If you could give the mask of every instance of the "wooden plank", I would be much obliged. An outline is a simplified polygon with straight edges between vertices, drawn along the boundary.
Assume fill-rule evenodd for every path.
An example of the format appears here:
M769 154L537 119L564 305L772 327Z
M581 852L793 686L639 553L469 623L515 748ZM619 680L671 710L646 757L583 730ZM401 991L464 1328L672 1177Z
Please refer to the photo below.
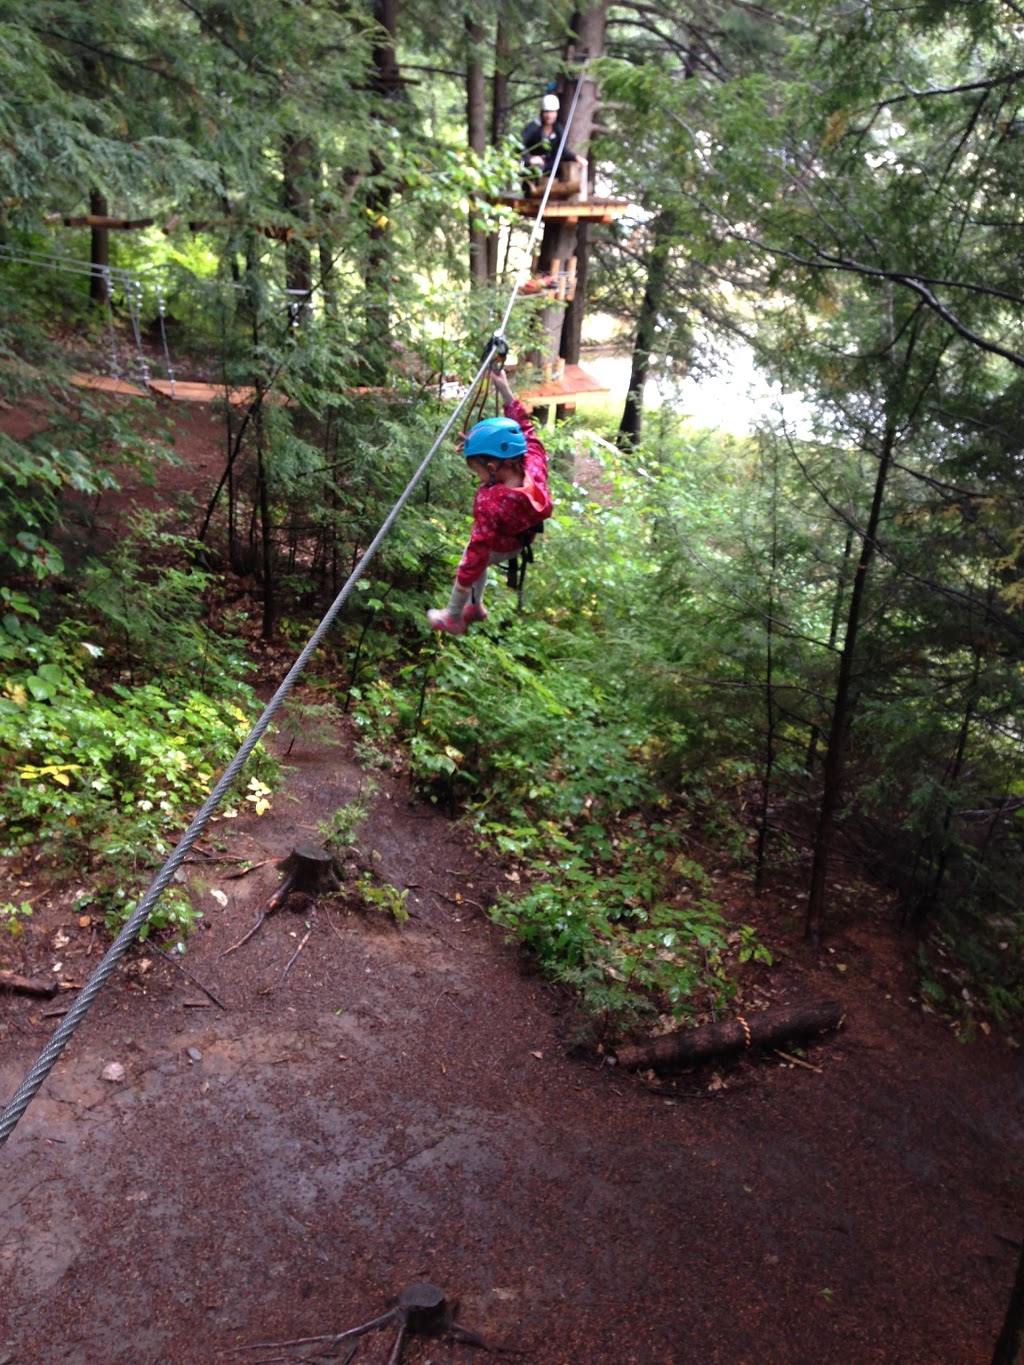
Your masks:
M210 403L220 401L236 406L242 406L252 403L255 397L255 389L251 387L226 388L222 385L215 385L197 382L150 380L148 386L151 391L161 396L180 402Z
M63 226L75 228L79 227L100 228L111 230L134 230L154 226L154 218L130 219L100 215L87 214L74 216L67 216L59 214L44 215L43 221L48 224L60 222Z
M94 390L126 396L141 397L147 396L147 390L141 387L112 377L75 373L70 376L70 382L77 387Z
M609 200L592 200L585 202L549 202L544 211L544 219L561 219L573 224L586 220L609 223L626 214L631 208L629 201ZM499 196L498 202L520 214L535 219L540 201L513 195Z

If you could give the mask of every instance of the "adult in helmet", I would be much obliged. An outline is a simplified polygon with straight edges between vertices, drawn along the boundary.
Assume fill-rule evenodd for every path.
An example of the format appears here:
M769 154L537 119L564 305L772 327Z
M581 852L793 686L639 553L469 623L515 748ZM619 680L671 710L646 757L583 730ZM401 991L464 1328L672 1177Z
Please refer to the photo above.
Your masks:
M522 163L529 176L550 175L565 128L559 118L560 102L556 95L549 93L543 96L540 107L539 118L532 120L524 129L521 136L522 144ZM576 154L567 146L562 153L562 162L576 161Z
M504 402L505 416L479 421L466 436L463 450L468 466L480 482L474 500L472 534L457 571L447 607L426 612L432 629L456 635L464 634L469 624L487 619L482 603L489 565L510 561L531 541L540 523L551 515L552 503L547 484L547 456L526 409L513 395L506 375L500 369L492 373L492 383Z

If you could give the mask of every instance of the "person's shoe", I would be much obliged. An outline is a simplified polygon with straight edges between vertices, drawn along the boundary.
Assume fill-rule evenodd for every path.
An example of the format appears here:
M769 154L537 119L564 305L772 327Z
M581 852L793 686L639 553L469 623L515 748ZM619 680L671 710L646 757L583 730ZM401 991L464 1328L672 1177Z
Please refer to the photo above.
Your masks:
M463 625L468 627L471 624L487 620L488 615L487 611L480 605L471 602L466 605L462 614L462 619Z
M432 609L427 611L427 619L432 629L455 635L463 635L466 631L466 624L465 619L456 618L449 615L446 609Z

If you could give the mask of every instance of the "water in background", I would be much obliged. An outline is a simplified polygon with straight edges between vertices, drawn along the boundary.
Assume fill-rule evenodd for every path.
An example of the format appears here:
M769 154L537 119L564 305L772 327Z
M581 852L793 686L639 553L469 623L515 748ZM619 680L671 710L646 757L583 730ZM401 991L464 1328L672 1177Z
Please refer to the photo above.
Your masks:
M689 377L665 385L653 380L645 385L644 406L649 410L668 404L685 414L696 427L721 430L739 436L748 434L761 421L782 416L795 435L809 435L810 409L800 393L784 394L780 386L767 380L756 368L750 348L737 344L723 361L717 374L697 379ZM628 389L631 361L628 355L611 353L607 348L584 349L581 362L584 369L607 388L613 401L624 401Z

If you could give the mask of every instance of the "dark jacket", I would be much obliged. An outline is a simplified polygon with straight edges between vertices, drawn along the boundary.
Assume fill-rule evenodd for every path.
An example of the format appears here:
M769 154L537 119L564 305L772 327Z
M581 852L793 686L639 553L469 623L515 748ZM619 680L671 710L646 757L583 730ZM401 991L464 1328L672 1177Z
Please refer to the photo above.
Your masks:
M535 119L527 125L522 134L522 161L525 166L531 156L544 156L544 173L550 173L564 132L564 125L557 119L550 133L545 134L541 120ZM576 154L567 146L562 155L562 161L576 161Z

